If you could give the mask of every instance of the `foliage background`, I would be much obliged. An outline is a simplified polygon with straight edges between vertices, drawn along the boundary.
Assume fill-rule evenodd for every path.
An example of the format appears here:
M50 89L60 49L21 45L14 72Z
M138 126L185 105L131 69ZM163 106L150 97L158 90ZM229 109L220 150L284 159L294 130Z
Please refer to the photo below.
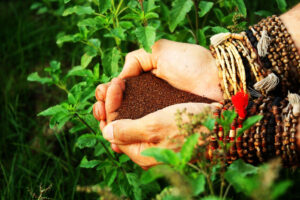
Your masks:
M146 199L154 196L168 184L164 180L150 184L154 187L147 190L140 183L138 179L142 172L139 168L131 163L126 156L117 156L118 162L109 160L100 143L105 142L98 131L94 134L82 124L74 114L79 115L96 131L97 125L89 113L93 100L93 90L97 84L108 81L119 72L127 52L143 47L149 50L154 41L163 38L184 42L196 43L207 47L209 37L213 34L229 30L238 31L268 15L282 13L296 4L298 0L267 0L263 2L256 0L249 1L235 0L203 1L167 1L145 1L142 8L138 1L78 0L25 0L0 1L0 67L1 71L0 76L1 95L0 102L1 118L0 153L0 199L37 199L41 188L52 187L43 195L55 199L97 199L96 193L76 192L77 185L84 186L100 184L114 187L113 181L121 182L128 194L112 187L114 193L136 199L140 196ZM288 171L282 169L280 178L289 179L294 183L285 194L287 198L300 198L297 189L299 170L292 174ZM36 115L50 106L60 104L54 111L41 114L53 116L51 120ZM234 23L234 18L239 18L241 14L247 17ZM128 174L122 177L121 164ZM27 82L27 78L32 81L38 81L45 85ZM116 164L115 170L107 170ZM142 191L136 187L141 185Z

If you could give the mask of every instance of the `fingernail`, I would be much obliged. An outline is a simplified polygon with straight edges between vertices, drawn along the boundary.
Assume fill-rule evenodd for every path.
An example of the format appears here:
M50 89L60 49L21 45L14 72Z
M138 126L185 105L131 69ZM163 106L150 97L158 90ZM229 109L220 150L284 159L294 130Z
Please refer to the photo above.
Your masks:
M111 124L107 125L103 130L103 136L106 140L110 141L114 139L113 130L113 125Z

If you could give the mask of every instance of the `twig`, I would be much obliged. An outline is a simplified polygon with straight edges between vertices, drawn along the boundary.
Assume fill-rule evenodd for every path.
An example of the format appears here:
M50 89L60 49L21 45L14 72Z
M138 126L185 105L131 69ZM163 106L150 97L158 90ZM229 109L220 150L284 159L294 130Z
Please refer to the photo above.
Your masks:
M94 135L97 135L96 131L94 131L92 127L88 124L87 123L84 119L82 119L76 112L75 115L84 125L86 125L87 128L91 130L89 131L92 131ZM109 150L101 140L99 140L100 143L103 147L110 158L111 159L117 161L115 157L113 156Z
M99 140L100 143L103 147L111 160L114 161L118 162L118 160L113 156L109 150L101 140ZM76 113L75 112L75 116L78 117L78 118L82 123L86 125L88 129L93 132L93 134L97 135L96 131L83 119ZM117 165L116 166L120 168L125 177L126 177L126 172L124 168L120 165L115 164Z
M193 0L194 5L195 9L195 20L196 26L195 24L196 28L195 26L196 40L197 45L199 43L198 39L197 32L199 28L199 24L198 11L198 0Z
M225 200L228 193L231 187L231 184L229 184L226 189L223 197L223 200Z

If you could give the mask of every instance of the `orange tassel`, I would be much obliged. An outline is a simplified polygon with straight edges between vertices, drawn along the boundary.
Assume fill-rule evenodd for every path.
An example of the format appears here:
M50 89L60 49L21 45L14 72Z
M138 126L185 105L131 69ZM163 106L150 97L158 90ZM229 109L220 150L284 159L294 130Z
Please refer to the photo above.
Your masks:
M245 94L243 90L241 92L237 92L236 95L232 96L232 98L231 99L236 111L238 114L240 118L244 119L246 116L246 110L248 103L248 94Z

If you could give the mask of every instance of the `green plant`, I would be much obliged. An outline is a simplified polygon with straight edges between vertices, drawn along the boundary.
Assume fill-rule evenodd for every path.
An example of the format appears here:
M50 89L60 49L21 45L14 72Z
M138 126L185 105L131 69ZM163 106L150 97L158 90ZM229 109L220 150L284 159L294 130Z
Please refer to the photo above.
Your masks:
M67 131L71 134L78 136L75 147L83 150L85 154L80 163L80 167L97 171L98 179L97 185L104 187L110 187L112 192L118 196L136 199L148 199L156 195L165 185L153 180L164 175L171 177L176 188L176 181L184 180L184 187L176 192L180 195L185 194L187 198L204 194L216 195L215 182L219 187L220 198L226 198L230 185L224 190L226 180L236 188L234 181L228 179L226 175L238 165L247 168L246 172L237 172L245 181L249 174L258 177L258 168L237 161L226 173L224 163L199 162L195 165L189 163L193 153L193 149L199 136L195 135L190 136L179 154L163 149L145 151L144 155L150 155L162 162L168 164L151 169L148 173L144 174L141 183L139 179L143 171L137 166L130 162L126 155L116 155L110 150L109 145L103 138L99 130L97 121L93 117L91 112L94 101L94 91L98 84L108 82L119 73L127 53L140 47L148 51L156 40L163 38L177 41L198 44L208 48L210 36L217 33L230 31L237 32L246 28L248 24L255 22L258 16L263 17L284 11L297 1L289 2L289 6L284 0L274 2L270 0L264 5L258 4L259 1L227 0L216 1L178 0L173 1L169 0L162 1L154 0L88 0L43 0L32 4L31 9L36 11L37 15L55 15L66 24L57 35L56 44L63 49L67 45L71 49L72 59L59 61L51 61L49 66L44 69L45 75L41 76L36 72L29 75L28 80L51 86L55 86L63 92L65 99L57 104L39 113L38 116L50 116L50 128L63 129L67 123L71 122L72 126ZM227 130L231 120L235 117L234 112L228 112L224 115L226 120L219 119L219 123ZM203 122L209 127L213 123L213 119ZM192 124L187 126L182 130L193 130ZM225 144L222 155L229 146ZM242 190L247 196L250 190ZM176 189L166 189L167 193ZM203 156L203 149L198 149ZM205 190L207 186L209 193Z
M228 167L226 163L226 158L231 145L218 141L220 148L215 151L213 160L206 159L206 151L209 149L208 134L195 133L200 125L203 125L212 131L215 120L205 113L195 115L191 115L185 112L180 112L177 117L179 128L183 134L188 136L180 152L176 153L168 149L150 148L141 153L146 156L154 157L157 161L164 164L152 168L143 174L141 178L142 183L149 183L159 178L164 177L168 179L171 185L172 190L168 192L164 191L156 198L161 199L227 199L228 193L232 186L235 192L243 194L254 199L275 199L284 193L291 184L289 180L274 183L274 180L278 177L278 173L280 168L280 160L274 160L264 165L257 167L248 164L241 160L236 160ZM230 126L237 115L234 111L225 111L223 115L216 119L225 131L224 137L228 136ZM243 123L244 131L251 127L260 120L263 116L254 116ZM182 115L187 115L191 119L186 123L182 123ZM200 135L201 135L201 140L205 141L203 145L197 146ZM189 162L194 155L194 162ZM274 188L280 188L280 190L274 190Z

